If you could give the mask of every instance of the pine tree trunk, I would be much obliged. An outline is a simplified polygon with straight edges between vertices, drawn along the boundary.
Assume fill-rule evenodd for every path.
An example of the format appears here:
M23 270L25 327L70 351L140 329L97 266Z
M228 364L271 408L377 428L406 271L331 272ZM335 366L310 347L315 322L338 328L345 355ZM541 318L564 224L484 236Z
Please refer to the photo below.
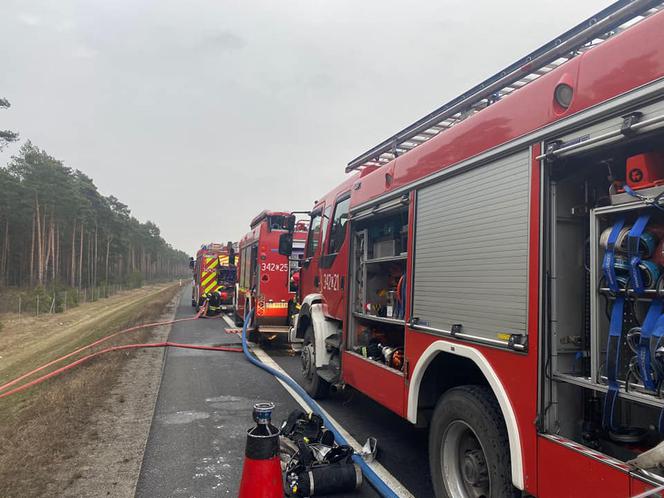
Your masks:
M44 284L48 277L46 269L48 260L47 258L46 251L48 241L47 236L46 211L45 206L42 210L41 231L41 245L42 243L41 253L42 257L41 262L41 283Z
M46 226L46 215L44 218L44 243L45 247L44 254L45 254L43 271L44 275L44 281L48 281L48 277L49 261L51 257L52 249L51 243L51 239L50 222L47 229Z
M106 253L105 264L105 280L107 285L108 285L109 279L109 265L110 249L110 245L113 237L112 236L108 236L107 241Z
M82 221L80 228L80 235L79 258L79 266L78 285L79 289L82 288L82 277L83 255L83 250L84 228L84 224Z
M35 279L34 272L34 268L35 246L35 216L33 212L32 225L32 233L31 244L30 267L30 285L34 284Z
M2 261L2 278L3 284L6 284L8 277L8 269L9 267L8 263L10 244L9 221L8 217L5 221L5 230L4 245Z
M98 279L97 277L98 257L98 226L95 222L95 231L94 248L93 271L93 283L96 288L97 283Z
M6 267L5 260L6 244L7 234L5 229L5 233L4 236L2 240L2 249L0 253L0 284L4 284L5 274L5 265Z
M37 223L36 227L37 235L37 280L39 285L43 284L43 248L42 237L41 222L40 209L37 194L35 197L35 211Z
M76 238L76 220L74 219L72 230L71 258L70 279L70 284L72 288L76 286L76 244L75 246Z
M87 250L87 279L88 287L93 287L92 258L93 260L93 240L91 235L88 239Z
M60 269L61 257L61 246L60 241L61 243L60 230L60 223L56 227L56 232L55 236L56 240L55 248L56 248L54 255L54 279L59 279L61 273Z
M52 263L51 272L52 280L55 284L56 272L56 255L57 251L56 246L55 229L55 225L54 220L52 215L51 219L50 234L51 239L52 257Z
M86 255L86 279L88 288L92 287L91 286L91 280L90 261L91 243L92 237L89 237L87 242Z

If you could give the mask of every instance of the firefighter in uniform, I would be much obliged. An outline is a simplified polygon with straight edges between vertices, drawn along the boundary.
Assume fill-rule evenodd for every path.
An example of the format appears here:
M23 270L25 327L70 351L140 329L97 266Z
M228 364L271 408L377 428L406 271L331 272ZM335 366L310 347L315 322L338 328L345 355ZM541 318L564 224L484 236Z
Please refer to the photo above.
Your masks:
M221 307L222 301L220 292L218 290L211 292L208 296L208 301L207 316L214 316L218 315L221 311Z

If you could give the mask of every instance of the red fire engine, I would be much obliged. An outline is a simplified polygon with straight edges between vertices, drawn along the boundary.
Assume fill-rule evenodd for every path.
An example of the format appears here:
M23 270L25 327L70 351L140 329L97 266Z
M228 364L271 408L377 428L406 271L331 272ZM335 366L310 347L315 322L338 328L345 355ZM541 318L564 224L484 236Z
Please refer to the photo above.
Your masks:
M198 311L207 296L214 292L220 292L220 309L229 311L234 308L237 273L235 262L235 249L230 241L227 245L212 243L203 245L198 251L195 258L190 258L190 266L193 271L192 305Z
M308 228L305 223L294 223L292 228L286 224L291 218L287 212L263 211L250 222L251 231L244 236L239 244L239 267L236 321L241 324L241 319L249 308L255 310L254 323L254 331L268 336L273 339L290 331L290 319L293 312L299 276L298 272ZM291 257L287 257L279 253L280 234L293 233Z
M664 280L660 277L664 258L664 64L664 4L657 2L622 0L351 161L345 171L355 173L314 204L301 274L301 307L295 328L302 343L303 384L314 397L326 396L330 385L350 385L416 425L429 426L429 460L435 495L455 497L512 496L515 488L539 497L627 497L663 484L662 472L645 460L663 461L662 452L644 453L662 441L664 358Z

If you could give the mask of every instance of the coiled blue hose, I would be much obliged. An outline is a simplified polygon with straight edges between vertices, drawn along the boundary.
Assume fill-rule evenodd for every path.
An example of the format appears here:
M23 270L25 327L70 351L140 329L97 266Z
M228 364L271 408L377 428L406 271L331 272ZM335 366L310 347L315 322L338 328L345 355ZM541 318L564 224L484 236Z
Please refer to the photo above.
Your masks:
M348 445L347 441L323 412L317 402L312 398L308 394L303 388L289 377L269 366L264 364L253 356L248 349L247 344L246 336L248 324L253 317L253 310L250 310L245 316L242 331L242 348L245 356L251 363L264 370L286 383L304 399L312 411L322 418L326 427L332 431L338 444ZM398 498L398 496L368 465L360 455L354 454L352 458L354 462L358 464L364 476L378 493L385 498Z

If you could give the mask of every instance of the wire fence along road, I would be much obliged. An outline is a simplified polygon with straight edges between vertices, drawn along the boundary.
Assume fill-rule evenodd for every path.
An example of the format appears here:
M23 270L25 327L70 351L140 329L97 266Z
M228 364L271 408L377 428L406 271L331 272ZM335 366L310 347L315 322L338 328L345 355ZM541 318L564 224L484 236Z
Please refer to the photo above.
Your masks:
M9 293L0 297L0 313L17 313L19 319L23 316L38 316L44 314L60 313L84 303L91 302L114 295L121 291L134 289L137 287L118 284L110 284L97 287L56 291L40 289L32 291Z

